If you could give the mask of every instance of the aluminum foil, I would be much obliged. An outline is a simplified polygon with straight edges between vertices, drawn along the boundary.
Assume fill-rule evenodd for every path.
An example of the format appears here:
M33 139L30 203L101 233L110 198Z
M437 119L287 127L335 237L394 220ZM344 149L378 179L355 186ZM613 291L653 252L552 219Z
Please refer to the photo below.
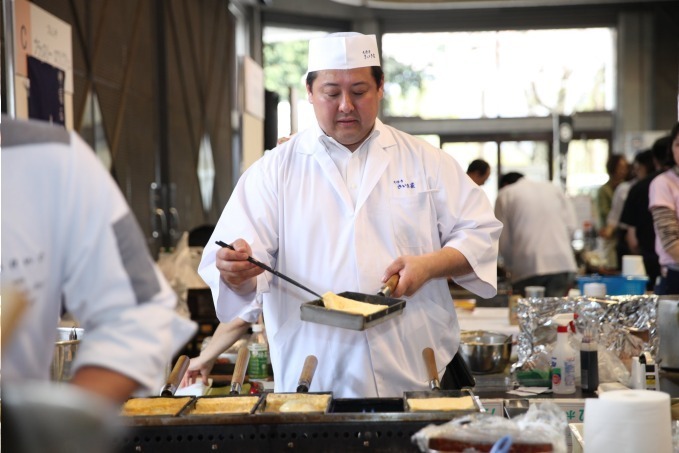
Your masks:
M558 314L575 313L579 316L575 319L576 335L582 335L586 326L591 326L597 336L598 343L613 353L625 363L633 356L648 351L655 361L658 348L658 339L656 321L658 297L654 295L640 296L608 296L604 298L577 297L573 298L523 298L518 300L517 315L521 331L518 337L517 348L518 359L511 370L536 368L541 369L549 368L548 360L546 352L550 351L556 339L556 323L551 319Z

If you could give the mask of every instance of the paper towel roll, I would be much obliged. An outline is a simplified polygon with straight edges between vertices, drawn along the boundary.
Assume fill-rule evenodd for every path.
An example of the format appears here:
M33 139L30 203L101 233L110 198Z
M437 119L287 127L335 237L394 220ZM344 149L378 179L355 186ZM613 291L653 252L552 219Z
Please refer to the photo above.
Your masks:
M584 429L584 453L606 453L610 452L623 453L653 452L658 453L672 453L671 423L670 408L670 396L664 392L645 390L622 390L603 393L597 400L593 398L585 400Z

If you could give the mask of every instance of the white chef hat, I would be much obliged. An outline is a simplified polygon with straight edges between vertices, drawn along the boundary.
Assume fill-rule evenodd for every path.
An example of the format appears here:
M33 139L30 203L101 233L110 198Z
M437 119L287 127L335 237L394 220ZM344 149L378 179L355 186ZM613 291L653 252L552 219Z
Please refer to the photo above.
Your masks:
M350 69L373 66L380 66L380 59L375 35L365 35L355 32L342 32L328 35L324 37L311 39L309 43L308 66L308 72L330 69Z

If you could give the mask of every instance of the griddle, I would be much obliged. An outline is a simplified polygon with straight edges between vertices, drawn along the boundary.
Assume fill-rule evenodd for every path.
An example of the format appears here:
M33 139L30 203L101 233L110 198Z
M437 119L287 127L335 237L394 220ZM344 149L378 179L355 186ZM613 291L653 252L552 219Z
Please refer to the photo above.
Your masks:
M189 451L196 453L233 452L237 451L304 452L348 453L373 451L386 452L419 452L418 447L411 442L411 435L430 424L441 424L450 420L450 415L443 412L433 413L402 413L313 413L255 414L236 417L225 415L198 417L181 417L152 419L148 417L125 421L128 429L117 439L117 453L185 453Z

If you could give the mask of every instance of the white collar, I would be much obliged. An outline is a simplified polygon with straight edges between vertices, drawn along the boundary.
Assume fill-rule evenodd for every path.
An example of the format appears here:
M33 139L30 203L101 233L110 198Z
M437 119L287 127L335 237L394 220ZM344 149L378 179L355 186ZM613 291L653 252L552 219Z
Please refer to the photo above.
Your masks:
M315 135L320 143L327 149L329 146L333 146L341 148L348 149L346 146L340 143L333 138L327 135L321 128L317 121L315 124ZM370 141L371 139L380 135L380 131L378 127L379 119L376 118L375 123L371 131L368 135L359 146L357 150L361 148L365 143Z

